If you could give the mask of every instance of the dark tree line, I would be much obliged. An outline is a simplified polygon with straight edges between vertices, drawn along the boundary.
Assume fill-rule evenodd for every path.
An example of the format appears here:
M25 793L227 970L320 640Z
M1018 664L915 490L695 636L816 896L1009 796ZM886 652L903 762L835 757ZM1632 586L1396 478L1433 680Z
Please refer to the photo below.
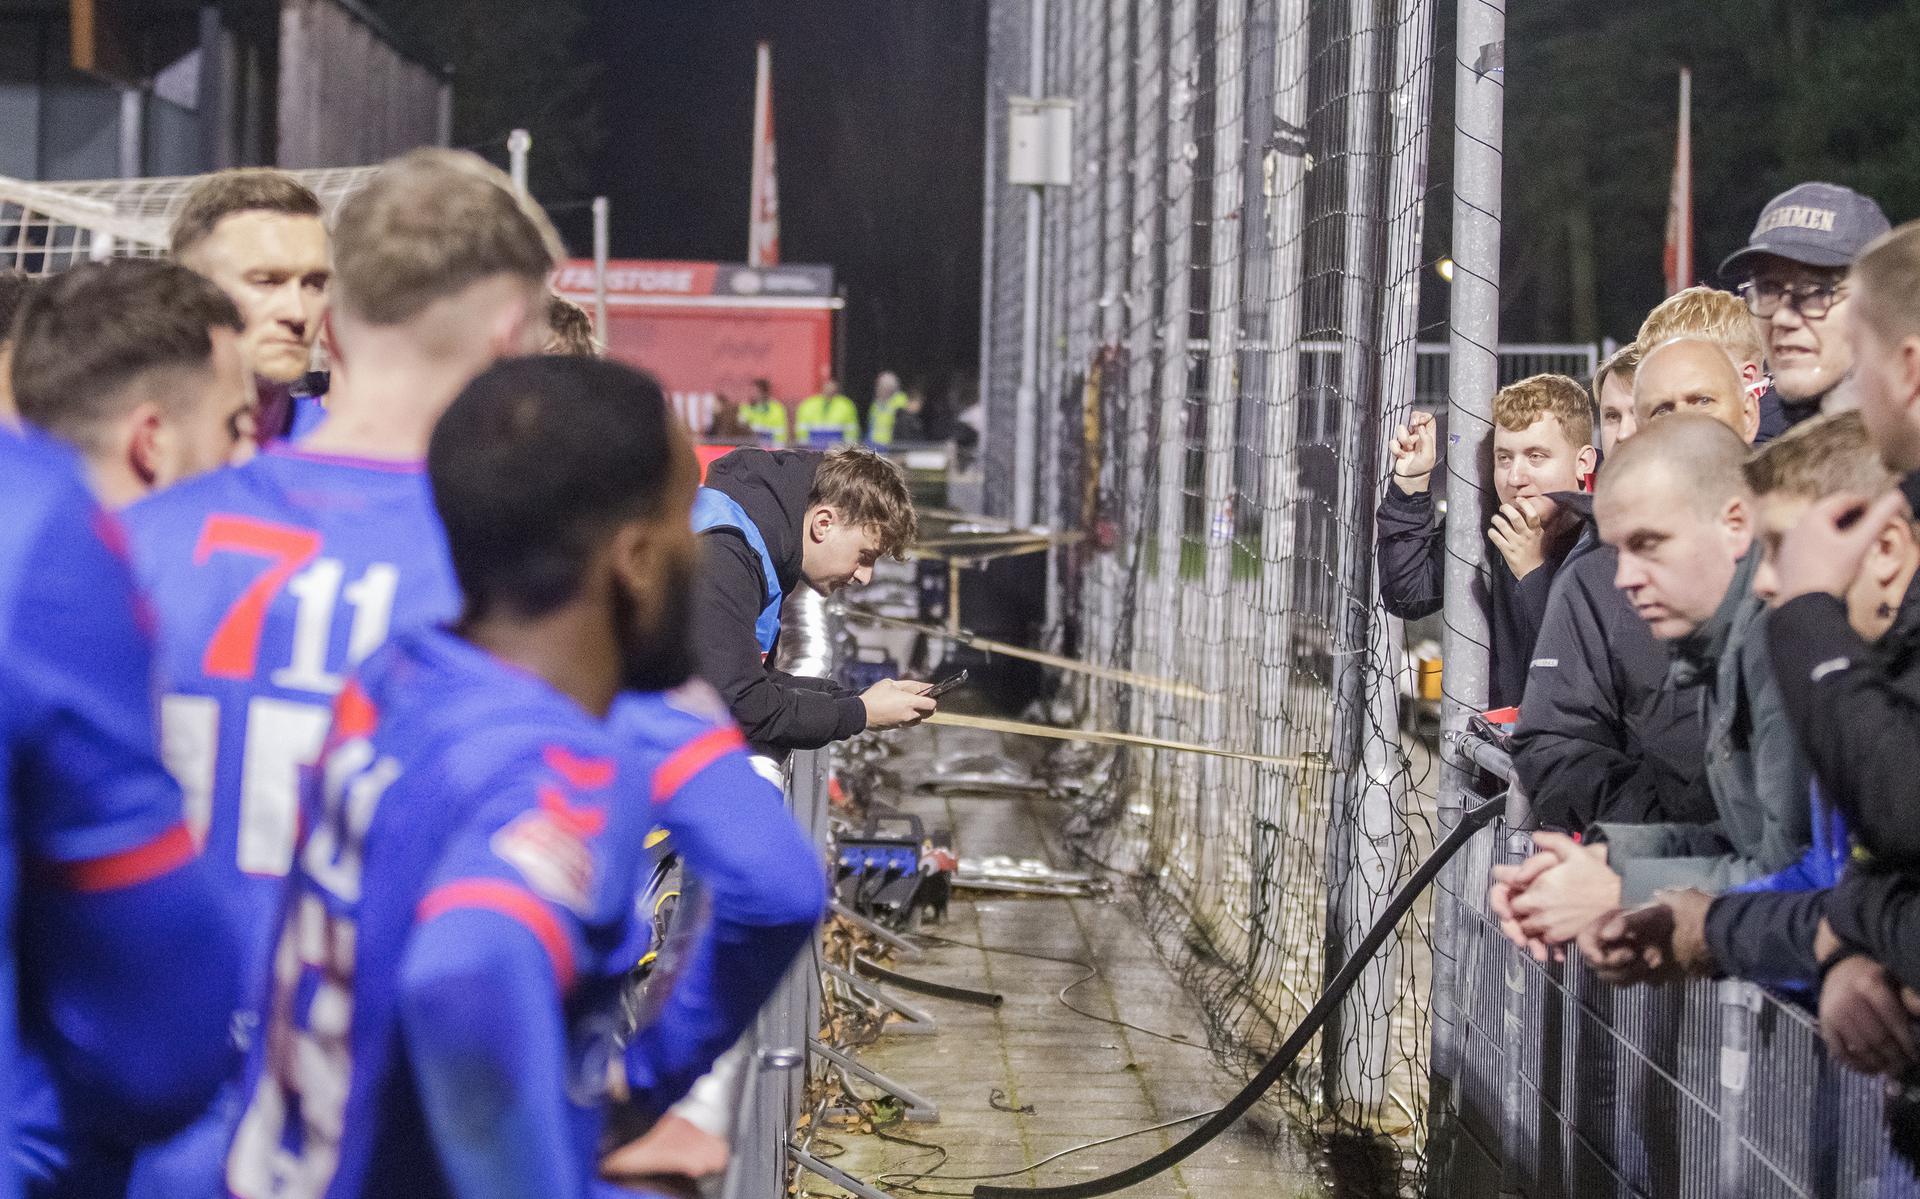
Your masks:
M506 138L513 128L527 128L536 146L530 160L530 190L551 206L580 201L590 194L595 158L605 139L600 93L601 69L589 53L589 0L434 0L370 0L372 6L401 36L454 70L453 145L473 148L500 165L507 161Z
M1851 186L1877 199L1896 223L1920 213L1920 101L1920 0L1536 0L1508 8L1503 334L1508 340L1628 338L1663 291L1661 263L1676 117L1678 69L1692 67L1696 278L1712 281L1719 260L1743 243L1765 199L1799 181L1822 179Z

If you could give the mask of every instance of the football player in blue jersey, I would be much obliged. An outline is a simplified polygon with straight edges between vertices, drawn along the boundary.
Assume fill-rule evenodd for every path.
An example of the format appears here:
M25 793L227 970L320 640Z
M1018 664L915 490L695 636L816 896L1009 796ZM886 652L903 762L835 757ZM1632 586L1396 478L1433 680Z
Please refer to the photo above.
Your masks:
M471 154L425 149L391 162L341 207L335 227L333 297L324 320L335 369L325 422L297 446L273 444L244 466L207 475L154 496L126 512L137 573L157 611L165 757L185 789L190 821L251 938L244 979L247 1022L264 996L270 947L295 843L300 772L319 752L332 704L349 670L391 636L455 617L459 599L422 463L433 425L465 384L497 358L537 350L546 331L543 297L559 244L544 216L514 195L507 177ZM135 1172L134 1196L211 1194L239 1104L237 1083L193 1130L144 1158Z
M367 660L341 694L318 768L277 950L266 1028L249 1058L246 1109L227 1161L226 1188L236 1199L570 1197L625 1193L597 1178L596 1147L610 1099L662 1111L742 1032L813 930L826 902L822 867L773 786L759 778L718 697L690 677L687 631L693 544L687 517L696 482L692 453L655 382L615 363L548 356L505 363L481 375L451 408L433 436L428 468L465 605L455 626L401 635ZM711 898L711 920L653 1022L618 1050L621 984L648 932L635 910L648 828L665 826Z
M23 1177L36 1195L114 1194L124 1185L125 1160L132 1145L180 1126L204 1103L230 1063L226 1032L237 996L239 937L185 826L179 790L159 760L150 687L151 647L113 524L90 497L72 453L48 440L0 431L0 478L6 478L7 519L0 522L0 882L0 934L13 952L0 960L0 1082L10 1096L8 1154L0 1166L0 1196L19 1195Z
M231 301L212 284L181 266L149 260L117 260L79 266L35 286L17 316L11 368L15 401L23 420L69 443L81 453L98 498L110 508L120 508L156 490L219 467L253 450L253 397L239 348L241 318Z

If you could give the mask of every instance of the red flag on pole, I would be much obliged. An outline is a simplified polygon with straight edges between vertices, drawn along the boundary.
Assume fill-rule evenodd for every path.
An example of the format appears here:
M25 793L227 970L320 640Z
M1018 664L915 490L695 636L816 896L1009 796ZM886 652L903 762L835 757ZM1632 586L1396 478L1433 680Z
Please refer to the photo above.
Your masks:
M747 260L748 266L761 267L778 265L780 258L779 215L776 180L775 147L771 101L771 64L770 42L762 41L758 44L755 104L750 226Z
M1664 250L1664 265L1668 295L1693 285L1693 215L1691 173L1690 107L1691 73L1689 68L1682 68L1680 73L1678 126Z

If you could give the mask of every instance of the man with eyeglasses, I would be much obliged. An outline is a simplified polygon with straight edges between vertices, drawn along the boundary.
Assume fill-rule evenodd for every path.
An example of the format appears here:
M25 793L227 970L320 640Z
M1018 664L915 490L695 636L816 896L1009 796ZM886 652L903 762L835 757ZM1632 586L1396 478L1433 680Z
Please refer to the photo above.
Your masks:
M1760 443L1821 412L1823 401L1846 377L1853 363L1843 323L1848 292L1845 276L1854 258L1890 225L1876 202L1843 186L1819 182L1799 184L1771 200L1761 212L1747 246L1730 256L1721 266L1722 277L1736 281L1766 345L1774 393L1762 399Z

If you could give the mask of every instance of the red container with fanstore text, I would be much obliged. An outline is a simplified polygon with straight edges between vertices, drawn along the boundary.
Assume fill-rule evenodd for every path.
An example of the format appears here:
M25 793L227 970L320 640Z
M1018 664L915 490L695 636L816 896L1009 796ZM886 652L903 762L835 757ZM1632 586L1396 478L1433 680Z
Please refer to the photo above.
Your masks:
M672 406L697 438L709 430L721 394L741 403L752 398L755 379L768 379L775 397L791 406L814 392L832 375L836 317L844 302L835 294L832 268L818 265L787 265L761 268L710 262L621 259L607 263L607 329L598 330L610 357L651 372L660 380ZM595 267L590 259L572 259L555 274L554 290L592 312L596 301Z

